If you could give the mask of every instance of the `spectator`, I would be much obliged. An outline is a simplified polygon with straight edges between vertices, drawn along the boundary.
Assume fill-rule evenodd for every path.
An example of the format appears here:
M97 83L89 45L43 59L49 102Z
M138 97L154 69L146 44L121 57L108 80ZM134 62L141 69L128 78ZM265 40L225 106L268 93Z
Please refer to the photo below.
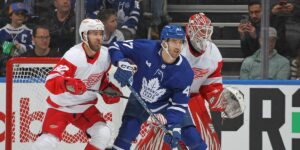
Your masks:
M248 6L249 16L248 16L241 20L239 25L238 27L238 31L240 35L241 45L241 50L245 57L252 55L259 47L259 40L258 42L260 30L261 14L261 3L259 2L252 2L248 4Z
M139 1L137 0L106 0L109 2L106 4L111 5L107 7L111 7L117 11L117 17L118 27L123 34L126 40L135 38L137 27L139 21L140 13Z
M292 58L296 57L298 53L297 51L300 47L300 27L299 29L300 23L300 0L294 0L293 3L292 3L294 7L292 12L291 13L287 18L287 19L285 23L285 29L286 45L288 45L290 49L291 55Z
M34 19L34 21L41 19L41 17L45 16L50 12L54 10L55 8L53 4L52 0L48 1L50 0L27 0L27 5L31 6L32 10L32 18L30 19Z
M290 46L291 45L287 43L286 28L286 24L289 19L290 18L291 18L294 7L295 6L291 3L287 2L287 0L278 0L276 4L272 7L272 9L270 17L271 17L270 21L270 25L276 29L278 33L278 37L276 46L275 46L278 51L278 53L284 56L289 58L291 57L295 57L296 55L292 50Z
M117 21L116 19L117 15L115 10L113 9L105 9L101 11L100 12L97 17L98 17L98 19L102 21L104 25L105 29L104 31L105 31L103 38L103 41L102 45L107 47L112 43L116 41L123 41L124 39L124 37L121 31L117 29Z
M168 15L164 8L167 3L167 0L150 0L151 2L151 9L152 17L151 34L151 38L154 39L159 39L159 35L160 27L164 22L163 21L163 19L165 19L164 21L170 21L171 19Z
M18 56L23 53L24 53L29 50L33 49L32 41L31 43L32 30L27 27L27 26L23 24L25 22L27 13L28 12L24 4L22 3L12 3L9 7L9 13L11 21L11 22L2 28L0 30L0 42L2 45L2 49L4 44L10 42L13 46L13 51L11 51L13 56Z
M2 27L9 23L10 21L9 17L8 10L9 5L7 1L1 1L1 3L0 1L1 5L0 20L0 27Z
M95 19L97 18L97 14L99 14L99 10L100 11L104 9L104 4L105 0L85 0L86 12L86 17Z
M42 20L42 23L47 23L45 24L51 25L49 27L51 39L50 45L54 50L58 50L61 56L69 49L75 44L75 29L76 31L75 15L73 9L71 9L71 1L69 0L54 0L54 5L56 9L55 11L49 14L49 16L45 16Z
M290 64L288 59L278 54L276 49L274 49L276 42L277 36L277 32L275 28L271 27L269 27L269 53L268 51L269 57L269 70L268 79L274 80L278 80L289 79L290 75ZM258 49L253 55L246 58L242 64L240 72L240 79L261 79L261 69L262 65L261 60L261 49ZM260 40L260 45L261 43L261 38Z
M49 28L45 26L40 25L36 27L35 28L33 31L32 42L33 40L34 46L35 46L33 51L28 51L22 55L20 56L27 57L59 57L59 55L58 51L53 50L49 47L50 41L50 37Z
M5 72L6 68L5 65L9 58L21 55L27 51L31 51L33 48L32 41L31 36L32 38L32 30L30 29L25 25L22 23L26 20L26 16L28 12L24 4L22 3L12 3L9 7L8 11L11 21L11 22L2 28L0 30L0 43L2 46L2 50L0 54L0 74L1 76L5 76L6 70Z
M298 54L296 58L291 61L291 79L294 80L300 80L300 47L298 50Z

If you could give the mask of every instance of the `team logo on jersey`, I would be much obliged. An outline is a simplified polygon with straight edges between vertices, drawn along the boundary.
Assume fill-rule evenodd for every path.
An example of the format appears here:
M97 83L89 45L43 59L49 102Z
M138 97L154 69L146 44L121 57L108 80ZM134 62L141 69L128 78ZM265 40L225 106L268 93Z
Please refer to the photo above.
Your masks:
M83 80L83 81L88 89L89 88L90 88L100 81L102 76L103 76L104 72L100 72L102 73L91 74L87 79Z
M201 77L203 77L210 71L208 69L196 68L195 67L193 68L192 69L194 73L194 79L197 79Z
M161 96L165 94L166 90L167 89L160 89L160 83L158 79L159 78L154 78L148 81L150 82L147 82L146 78L143 78L142 88L140 92L141 97L146 101L150 103L153 103L157 101Z
M66 65L59 65L52 71L57 72L62 75L65 74L63 73L69 70L69 67Z

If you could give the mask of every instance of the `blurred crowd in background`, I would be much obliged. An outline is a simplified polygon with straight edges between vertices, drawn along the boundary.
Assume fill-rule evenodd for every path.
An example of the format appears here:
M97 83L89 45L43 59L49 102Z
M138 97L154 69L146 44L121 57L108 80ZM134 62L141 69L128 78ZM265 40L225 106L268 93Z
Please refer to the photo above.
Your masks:
M8 60L13 57L61 57L70 47L76 43L76 11L75 13L76 0L1 0L0 28L0 76L5 76L5 65ZM167 0L85 0L85 17L90 18L96 18L101 20L105 27L105 31L103 41L104 46L109 46L112 42L140 38L159 40L160 31L163 26L167 24L176 22L176 18L169 16L167 7L168 3ZM269 38L269 79L273 80L288 79L300 79L300 0L271 0ZM260 37L262 13L262 6L261 1L247 1L248 15L240 15L240 21L235 31L239 35L240 45L240 50L243 56L243 60L238 71L240 79L261 79L260 75L261 57L261 39ZM206 0L193 1L198 5L205 4ZM188 2L185 0L178 0L171 2L180 4ZM197 12L205 12L205 10L200 10ZM216 30L213 34L218 34ZM213 22L214 18L210 17Z

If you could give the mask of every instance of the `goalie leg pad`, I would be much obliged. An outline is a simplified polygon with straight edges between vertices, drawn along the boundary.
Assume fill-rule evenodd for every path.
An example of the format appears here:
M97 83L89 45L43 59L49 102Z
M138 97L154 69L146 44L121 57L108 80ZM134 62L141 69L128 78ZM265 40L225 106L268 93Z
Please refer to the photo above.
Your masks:
M33 144L31 148L31 150L55 150L60 141L59 140L58 138L51 134L42 134Z
M87 129L87 133L91 136L91 139L89 143L90 144L99 149L105 149L107 146L109 142L111 137L111 133L112 133L110 128L105 124L107 123L101 122L97 122L91 127Z
M208 147L207 146L201 137L199 132L197 130L195 126L188 126L190 127L185 127L181 129L182 137L182 139L187 146L188 146L190 150L204 150Z

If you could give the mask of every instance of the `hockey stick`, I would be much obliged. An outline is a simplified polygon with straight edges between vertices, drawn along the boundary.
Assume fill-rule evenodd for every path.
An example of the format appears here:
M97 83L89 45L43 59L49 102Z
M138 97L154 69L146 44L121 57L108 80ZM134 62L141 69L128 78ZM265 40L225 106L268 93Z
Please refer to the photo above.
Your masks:
M147 105L138 94L133 88L130 83L130 80L128 84L127 85L127 86L131 92L142 106L147 112L154 120L166 135L172 136L174 135L170 134L166 128L161 122L153 113L147 106ZM181 146L178 143L177 148L179 150L183 150Z
M108 92L97 90L91 89L87 89L87 91L90 91L95 92L100 94L104 94L108 96L115 97L119 97L123 98L128 99L129 97L119 94L115 92Z

